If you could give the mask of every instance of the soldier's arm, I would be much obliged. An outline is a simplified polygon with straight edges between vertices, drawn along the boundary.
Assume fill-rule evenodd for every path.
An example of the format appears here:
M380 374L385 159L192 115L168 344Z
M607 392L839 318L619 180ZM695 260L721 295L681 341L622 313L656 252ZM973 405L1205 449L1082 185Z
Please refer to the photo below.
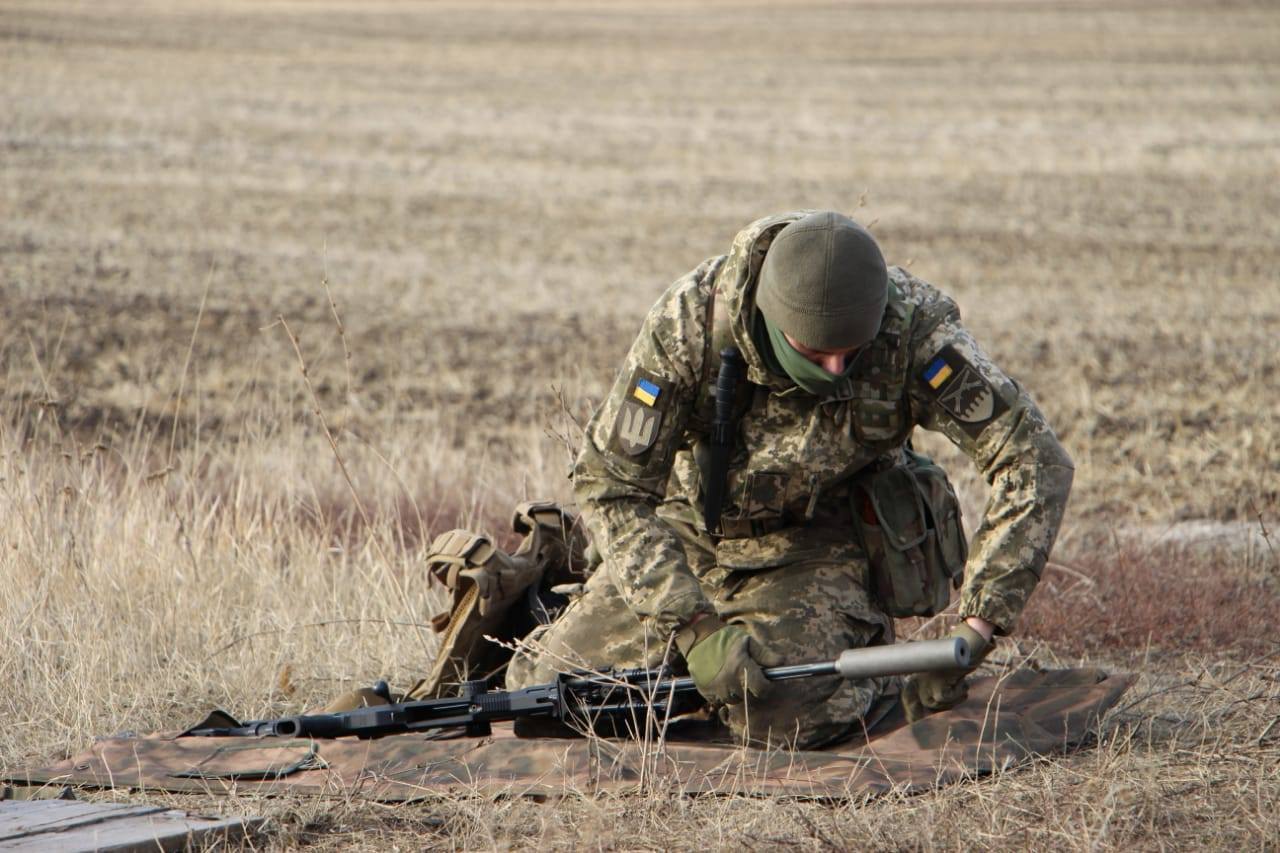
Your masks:
M914 417L923 427L942 433L970 457L992 488L982 519L972 541L960 603L960 617L977 617L995 625L997 633L1010 633L1041 575L1061 524L1073 477L1074 465L1039 409L1023 389L992 362L961 323L953 306L929 333L922 336L914 348L909 391Z
M649 312L604 403L597 409L586 428L583 446L573 469L574 493L593 539L627 604L663 637L701 612L712 610L687 562L681 542L674 530L655 513L664 496L674 454L682 444L690 413L696 400L703 360L706 287L697 270L673 284Z

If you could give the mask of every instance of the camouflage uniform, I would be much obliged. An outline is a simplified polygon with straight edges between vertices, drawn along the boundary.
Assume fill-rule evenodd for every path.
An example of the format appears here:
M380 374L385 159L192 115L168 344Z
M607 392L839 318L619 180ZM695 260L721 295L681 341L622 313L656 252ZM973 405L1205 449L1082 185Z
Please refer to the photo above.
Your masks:
M892 641L892 621L868 595L868 562L853 534L850 480L867 466L898 457L916 425L941 432L968 455L992 486L985 514L972 542L959 609L961 617L979 616L1010 632L1039 578L1061 523L1074 467L1039 410L1023 390L993 364L962 325L954 302L932 286L893 266L889 272L891 293L879 334L858 356L858 366L838 397L822 401L768 370L751 336L754 284L769 241L801 212L761 219L738 234L728 255L708 260L670 286L650 312L609 395L592 419L573 473L575 493L604 564L567 612L535 637L544 652L514 659L506 679L510 688L544 681L571 662L600 666L652 666L662 659L672 633L700 612L713 611L728 623L740 623L768 653L790 663L832 658L844 648ZM714 290L713 312L726 312L733 341L745 358L755 394L739 422L728 480L723 539L710 538L701 522L699 444L707 431L706 393L710 302ZM813 678L788 685L789 699L728 708L728 720L736 731L813 745L834 739L857 725L884 685Z

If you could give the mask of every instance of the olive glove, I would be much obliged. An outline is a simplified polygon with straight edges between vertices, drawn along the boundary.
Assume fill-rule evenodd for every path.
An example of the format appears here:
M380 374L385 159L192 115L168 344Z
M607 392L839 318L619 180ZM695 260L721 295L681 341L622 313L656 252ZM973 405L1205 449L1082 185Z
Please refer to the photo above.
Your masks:
M706 616L677 633L676 644L685 658L689 672L700 694L711 703L734 704L742 702L747 694L762 699L769 691L771 684L762 671L760 662L767 657L764 651L743 628L737 625L726 625L715 616Z
M970 667L914 674L906 679L901 694L901 699L908 722L914 722L934 712L950 709L968 697L967 675L974 671L994 646L994 641L989 641L966 623L961 623L949 636L962 638L967 641L970 651Z

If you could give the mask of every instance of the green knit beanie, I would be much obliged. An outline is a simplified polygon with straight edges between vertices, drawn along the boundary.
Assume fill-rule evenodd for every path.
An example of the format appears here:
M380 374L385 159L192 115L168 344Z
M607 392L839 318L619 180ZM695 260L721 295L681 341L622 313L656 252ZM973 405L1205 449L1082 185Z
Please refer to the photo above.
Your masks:
M877 243L867 230L839 212L824 211L808 215L783 227L772 243L761 266L755 304L768 320L804 346L820 351L833 351L860 346L872 340L878 332L888 297L888 278L886 265Z

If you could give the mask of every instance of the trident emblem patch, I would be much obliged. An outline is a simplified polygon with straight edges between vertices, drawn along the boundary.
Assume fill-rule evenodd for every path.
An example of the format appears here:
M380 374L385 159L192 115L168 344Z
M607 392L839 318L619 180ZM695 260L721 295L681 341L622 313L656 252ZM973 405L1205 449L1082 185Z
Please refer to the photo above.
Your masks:
M628 455L637 456L650 449L656 440L662 416L662 412L628 400L622 404L616 425L615 434L620 448Z
M655 374L638 367L633 373L619 407L610 444L614 451L633 457L639 457L651 450L658 438L664 415L672 401L673 393L672 383Z

